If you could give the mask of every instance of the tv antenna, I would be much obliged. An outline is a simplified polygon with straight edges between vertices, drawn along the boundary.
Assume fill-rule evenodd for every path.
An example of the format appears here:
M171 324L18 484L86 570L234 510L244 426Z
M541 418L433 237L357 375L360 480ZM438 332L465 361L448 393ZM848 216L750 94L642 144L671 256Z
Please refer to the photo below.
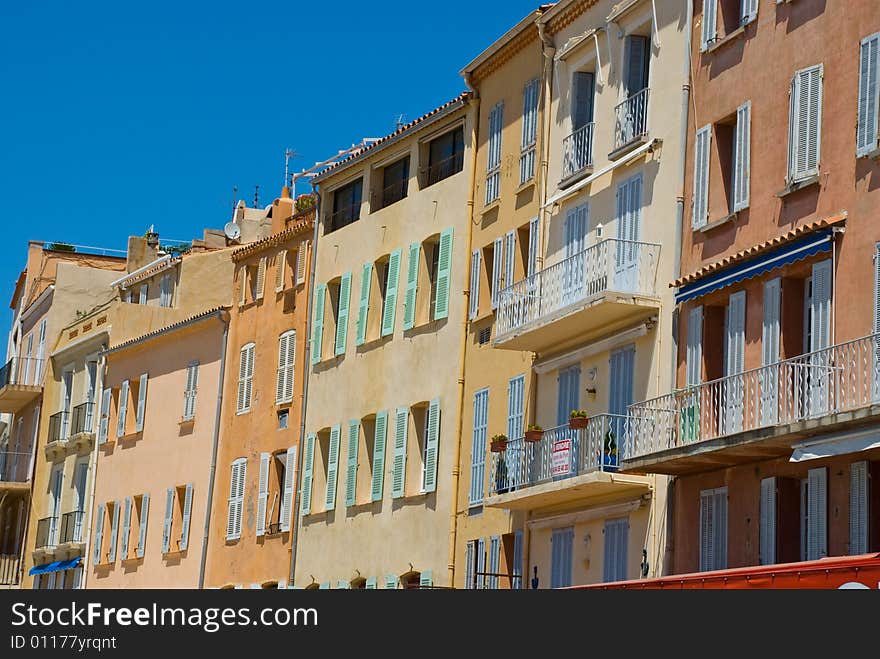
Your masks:
M295 158L303 155L299 153L294 149L288 147L285 151L285 162L284 185L291 185L291 180L292 174L290 171L290 161Z
M395 120L395 130L400 130L405 123L404 118L405 120L405 115L403 114L399 114Z
M254 198L254 208L259 208L259 185L255 185Z
M236 205L237 194L238 190L237 185L233 185L232 205L231 203L233 213L235 213Z

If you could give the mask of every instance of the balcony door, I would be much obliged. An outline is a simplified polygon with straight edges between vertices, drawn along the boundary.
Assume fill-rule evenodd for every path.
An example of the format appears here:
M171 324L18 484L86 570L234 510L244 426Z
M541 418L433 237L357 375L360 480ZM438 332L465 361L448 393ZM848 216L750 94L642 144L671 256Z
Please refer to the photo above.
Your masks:
M830 392L832 361L829 349L831 343L830 332L832 276L832 263L830 259L813 264L809 289L809 346L810 356L807 370L808 376L809 417L821 416L828 413L830 405Z
M564 255L565 259L562 264L562 307L581 299L587 265L584 253L588 222L588 204L582 204L567 211L564 226Z
M634 292L638 291L639 275L639 264L641 256L639 241L641 230L642 192L643 176L639 174L625 181L618 186L616 207L617 243L614 253L614 272L615 290L626 292Z
M84 513L86 502L87 488L88 466L88 462L79 462L76 467L75 490L75 502L72 538L74 542L79 542L83 541L83 535Z
M73 382L74 371L72 367L65 369L62 374L62 425L60 438L65 439L69 436L72 396Z
M737 433L743 429L744 390L743 382L745 335L746 291L740 291L730 296L726 312L726 344L725 379L723 384L724 406L724 423L723 434Z
M63 465L58 465L53 471L51 476L50 485L49 515L50 519L48 535L48 546L57 546L60 527L60 513L63 475Z
M635 355L635 346L631 345L611 352L610 365L609 412L611 416L606 434L602 439L603 468L616 467L620 449L624 442L625 425L628 408L634 401Z
M86 362L87 382L87 390L85 414L85 424L82 429L89 433L93 427L95 401L97 382L97 362L93 361Z
M561 441L566 439L571 442L569 448L570 462L570 473L556 478L566 478L578 473L578 457L580 450L580 431L572 431L565 428L569 421L571 411L579 409L580 401L580 378L581 370L580 365L574 365L560 370L558 376L557 409L557 425L562 427L562 433L557 436Z

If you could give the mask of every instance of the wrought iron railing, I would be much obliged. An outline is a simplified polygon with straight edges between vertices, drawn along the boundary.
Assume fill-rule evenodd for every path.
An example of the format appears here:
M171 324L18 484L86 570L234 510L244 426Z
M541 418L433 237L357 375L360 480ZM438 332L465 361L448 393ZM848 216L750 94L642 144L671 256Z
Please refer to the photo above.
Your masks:
M582 171L593 165L593 155L592 157L594 123L590 122L574 131L571 135L564 138L563 143L563 179Z
M464 153L459 152L435 163L430 164L424 171L423 176L423 188L432 185L461 171L463 167Z
M0 388L10 385L21 385L40 386L42 382L43 370L45 360L31 357L24 357L16 359L11 359L4 366L0 367Z
M875 334L762 367L690 387L632 405L629 409L630 427L624 452L626 460L647 456L657 452L760 428L803 421L860 408L880 402L880 334Z
M84 520L85 515L84 511L71 511L63 515L61 519L60 530L60 543L67 543L71 542L76 543L83 542L84 538Z
M616 471L618 462L618 446L626 430L626 417L620 415L600 414L589 418L586 428L572 430L568 424L545 430L539 441L531 442L522 437L507 441L506 449L493 455L490 479L490 494L503 494L554 480L559 480L594 471Z
M403 179L386 186L381 193L381 208L388 206L401 200L407 196L408 184L408 179Z
M660 244L613 239L606 239L582 251L501 290L497 313L496 336L500 338L505 334L608 291L654 295L660 252Z
M331 229L338 229L359 219L361 204L355 203L344 207L332 213L328 217L328 223Z
M68 413L64 411L60 411L50 416L48 424L48 441L51 442L59 441L67 438L68 434Z
M51 516L39 520L37 526L35 548L38 549L57 546L59 538L59 516Z
M647 120L648 114L649 88L645 88L620 103L615 107L616 122L615 127L615 148L619 149L648 134L648 124Z
M17 483L27 483L30 479L30 470L31 454L26 452L6 451L0 451L0 482Z
M74 435L82 433L89 433L94 432L94 403L89 402L85 402L73 408L72 413L70 434Z

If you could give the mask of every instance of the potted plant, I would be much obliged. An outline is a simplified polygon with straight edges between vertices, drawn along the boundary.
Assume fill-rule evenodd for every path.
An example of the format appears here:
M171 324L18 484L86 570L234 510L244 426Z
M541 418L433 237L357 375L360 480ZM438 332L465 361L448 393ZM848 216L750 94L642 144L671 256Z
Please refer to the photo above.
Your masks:
M572 410L570 413L569 427L571 430L586 429L589 421L586 410Z
M507 435L501 434L496 434L491 438L490 443L490 447L492 452L499 453L505 450L507 445L508 439Z
M611 428L609 428L606 433L604 440L603 455L603 467L610 467L616 470L618 462L618 451L614 434Z
M530 442L537 442L541 440L543 433L543 429L540 425L530 424L524 434L525 441Z

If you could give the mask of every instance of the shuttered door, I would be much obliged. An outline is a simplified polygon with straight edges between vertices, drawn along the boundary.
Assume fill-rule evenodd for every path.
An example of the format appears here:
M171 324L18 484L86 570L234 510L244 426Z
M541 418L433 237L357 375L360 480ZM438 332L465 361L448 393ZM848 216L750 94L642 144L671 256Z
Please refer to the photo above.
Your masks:
M634 402L635 346L631 345L612 352L610 358L610 386L609 409L610 414L615 415L610 421L610 427L619 449L620 442L624 434L624 423L629 407Z
M725 434L737 432L742 429L744 396L743 380L745 337L746 291L740 291L731 295L729 299L727 319L727 355L726 372L727 378L724 383L725 409Z
M521 375L510 379L508 386L508 402L507 435L510 440L516 440L522 438L524 433L524 394L525 376ZM524 472L524 448L523 441L508 443L504 456L506 469L506 481L500 484L509 487L518 487L521 483Z
M807 515L807 560L815 560L827 556L827 467L821 467L808 470Z
M769 477L761 480L760 487L760 534L759 543L760 564L765 565L774 564L776 560L776 529L777 525L776 514L777 510L776 497L776 477Z
M557 425L563 425L568 423L571 411L579 409L580 397L580 365L575 365L559 371L558 378L557 411Z
M829 405L829 383L832 367L831 356L827 350L831 342L831 314L832 264L831 259L813 264L812 271L811 323L810 366L809 370L810 392L810 416L821 416L827 412Z
M604 551L603 582L621 581L627 579L628 545L628 538L629 522L627 518L605 520L604 529Z
M779 368L775 364L779 361L780 345L781 278L774 278L764 284L763 291L762 355L763 367L759 373L759 382L761 389L761 419L764 424L775 424L778 414Z
M640 173L619 185L617 192L617 235L618 241L615 252L615 288L620 291L633 292L638 290L640 249L638 243L641 230L642 198L642 177Z
M574 533L573 526L559 529L553 529L551 537L551 588L559 588L572 586L572 556Z
M471 468L471 480L469 498L470 505L480 505L483 500L485 484L485 469L489 392L488 388L475 392L474 399Z
M868 503L868 461L860 461L850 464L850 504L849 527L850 532L849 551L851 555L863 554L868 552L868 534L869 526Z

